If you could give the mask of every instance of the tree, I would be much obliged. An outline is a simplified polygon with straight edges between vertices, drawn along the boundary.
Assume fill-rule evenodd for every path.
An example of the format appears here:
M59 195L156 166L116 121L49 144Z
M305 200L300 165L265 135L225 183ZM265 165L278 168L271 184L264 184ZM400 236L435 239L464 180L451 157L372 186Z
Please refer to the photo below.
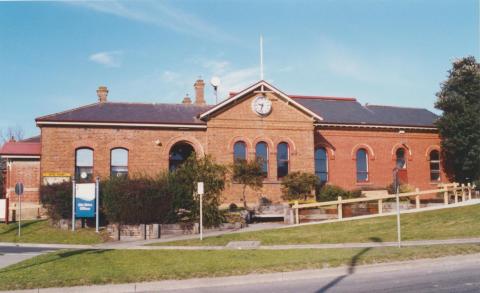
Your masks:
M173 196L173 202L174 214L180 217L181 222L194 223L199 221L199 201L196 190L198 182L204 182L203 209L203 222L205 227L219 226L224 220L223 214L219 211L221 193L225 187L227 169L225 166L215 163L213 159L209 156L197 159L194 154L170 175L169 184L169 191Z
M459 182L464 182L478 179L480 175L480 65L473 56L455 60L452 67L449 71L448 78L441 86L441 90L437 94L438 99L435 105L436 108L442 110L443 113L436 123L441 137L442 157L443 167L449 179Z
M292 172L286 176L282 180L282 187L283 199L288 200L295 200L302 199L302 197L305 201L308 197L312 196L319 179L315 174L297 171L298 172Z
M0 146L4 144L6 142L10 141L12 138L17 141L22 140L24 137L24 133L23 128L19 126L14 127L11 126L4 130L0 129Z
M246 194L246 188L249 187L254 190L260 189L263 185L264 173L263 173L261 161L259 160L248 161L243 159L236 159L233 165L233 181L243 185L242 190L242 198L243 204L245 209L247 209Z

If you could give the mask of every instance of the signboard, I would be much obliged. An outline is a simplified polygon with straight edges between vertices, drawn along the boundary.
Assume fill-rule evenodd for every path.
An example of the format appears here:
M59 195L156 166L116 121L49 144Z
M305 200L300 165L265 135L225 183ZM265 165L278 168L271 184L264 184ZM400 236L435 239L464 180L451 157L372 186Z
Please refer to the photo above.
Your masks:
M62 172L45 172L42 174L43 178L43 183L46 185L48 185L60 183L68 181L70 181L71 177L71 175L70 173Z
M80 218L95 217L95 209L96 187L96 183L80 183L75 185L75 214L76 218Z
M41 175L43 175L43 177L71 177L71 174L67 172L45 172Z
M205 194L204 193L204 183L202 182L198 182L197 185L197 193L201 195Z
M24 187L23 183L19 183L21 182L17 183L16 182L15 189L15 194L19 196L23 195L24 191Z
M6 221L7 215L7 199L0 199L0 220L2 221Z

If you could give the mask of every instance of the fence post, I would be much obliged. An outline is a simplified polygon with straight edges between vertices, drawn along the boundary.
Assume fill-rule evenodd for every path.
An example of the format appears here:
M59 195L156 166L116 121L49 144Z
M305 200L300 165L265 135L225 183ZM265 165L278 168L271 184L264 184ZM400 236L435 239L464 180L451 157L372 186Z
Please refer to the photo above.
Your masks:
M465 188L465 184L463 183L461 184L462 198L462 202L466 201L465 200L466 195Z
M295 224L299 224L299 214L298 201L295 201L294 205L295 213Z
M340 196L338 196L338 204L337 208L338 214L338 219L342 219L343 218L343 214L342 197Z
M379 214L383 214L383 203L382 199L379 199L378 202L378 212Z
M458 183L454 183L454 189L453 187L454 194L455 204L459 203L458 202L458 193L457 191Z
M468 192L468 200L471 200L472 198L472 186L470 182L467 184Z
M420 195L418 194L416 194L415 198L416 202L416 209L419 209L420 207ZM419 192L419 188L417 188L416 187L415 192L418 193Z
M444 204L447 205L449 204L448 187L446 185L443 186L444 190Z

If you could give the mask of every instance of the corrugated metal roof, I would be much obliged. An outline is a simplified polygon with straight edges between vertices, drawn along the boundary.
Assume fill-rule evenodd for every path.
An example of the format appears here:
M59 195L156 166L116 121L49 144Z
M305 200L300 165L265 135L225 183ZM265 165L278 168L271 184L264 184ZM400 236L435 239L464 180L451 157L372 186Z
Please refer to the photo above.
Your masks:
M38 137L34 137L20 141L9 141L4 144L0 149L0 155L21 156L41 156L41 149L40 136L36 136Z

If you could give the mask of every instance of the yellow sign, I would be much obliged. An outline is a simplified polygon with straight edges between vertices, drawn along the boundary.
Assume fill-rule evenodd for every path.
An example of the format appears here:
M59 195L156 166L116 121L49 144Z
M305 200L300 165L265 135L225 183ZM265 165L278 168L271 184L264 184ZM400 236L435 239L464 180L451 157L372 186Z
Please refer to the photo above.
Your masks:
M43 177L70 177L71 175L70 173L62 172L44 172L43 175Z

